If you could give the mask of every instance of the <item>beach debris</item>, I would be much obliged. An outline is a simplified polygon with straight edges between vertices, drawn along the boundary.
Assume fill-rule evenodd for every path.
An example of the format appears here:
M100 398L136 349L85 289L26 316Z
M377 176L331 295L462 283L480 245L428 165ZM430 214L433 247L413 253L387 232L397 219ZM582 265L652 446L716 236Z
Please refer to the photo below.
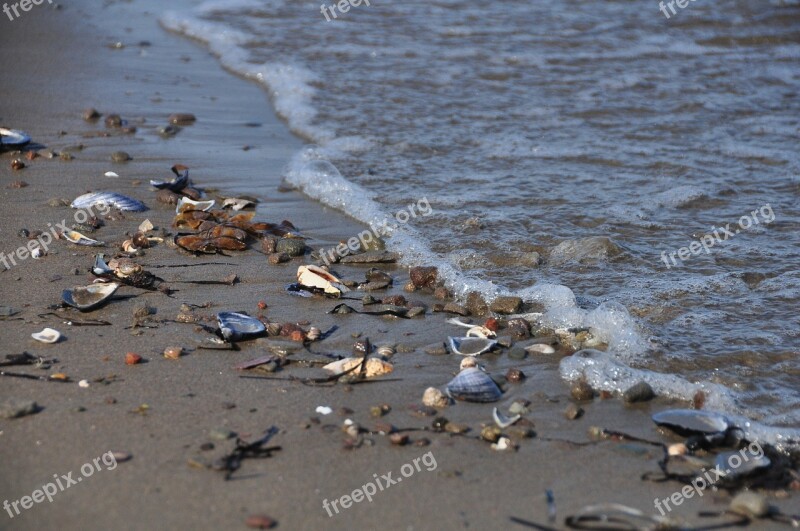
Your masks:
M356 254L351 254L340 258L338 262L345 264L358 264L381 263L393 263L399 261L399 256L397 253L385 251L367 251L367 252Z
M291 257L295 257L304 255L306 251L305 241L303 239L288 237L283 237L285 238L278 239L276 243L276 253L285 253Z
M124 195L114 192L93 192L84 194L73 200L70 206L75 209L88 209L99 206L109 206L122 211L141 212L148 209L142 202Z
M460 363L460 370L462 370L468 368L473 368L480 367L475 359L476 358L468 357L463 359Z
M250 338L266 333L266 327L261 321L244 313L228 312L217 313L217 319L221 336L229 343Z
M434 387L429 387L423 392L422 402L425 406L437 408L441 409L447 407L451 400L441 391Z
M18 418L33 414L37 412L39 408L36 402L32 400L12 398L6 398L0 405L0 418L7 419L11 419Z
M452 337L448 337L448 345L453 353L464 356L478 356L489 351L497 345L497 341L484 338L460 337Z
M473 402L493 402L498 400L502 395L502 391L489 375L477 368L469 367L460 371L446 386L447 393L452 399Z
M185 189L189 183L189 171L188 167L181 165L173 165L171 171L177 176L169 181L162 181L150 180L150 184L155 188L161 190L167 190L175 193L179 193Z
M52 344L57 343L62 337L61 333L54 329L50 328L44 328L41 332L33 333L32 335L33 339L43 343Z
M501 413L496 406L493 410L493 419L495 423L500 429L504 429L509 427L518 421L522 416L518 414L510 416L507 416Z
M131 352L125 353L125 365L136 365L142 363L142 357L138 354Z
M0 127L0 149L5 148L19 148L29 143L31 139L29 135L21 131Z
M487 339L488 338L496 338L496 332L484 326L476 326L472 324L466 323L455 317L447 320L446 322L457 326L468 328L466 335L468 337L475 337Z
M667 452L669 456L678 456L687 455L689 452L687 445L683 443L676 443L670 444L667 448Z
M321 368L331 373L336 374L349 372L364 364L365 368L362 369L363 377L368 378L373 378L385 375L390 373L394 370L392 364L376 358L370 358L365 361L361 358L350 357L330 363Z
M343 293L351 291L341 283L343 282L334 275L315 265L304 265L298 267L297 274L298 285L312 291L321 291L326 294L330 295L339 296Z
M76 245L87 246L105 246L105 243L97 240L92 239L76 231L68 230L61 233L62 236L68 241Z
M202 200L196 201L182 196L178 201L176 208L176 213L179 214L191 211L197 210L205 212L209 212L214 206L216 202L215 200Z
M277 526L277 521L269 516L261 514L249 515L245 521L245 525L250 528L257 529L269 529L273 528Z
M315 411L317 413L323 415L328 415L332 413L333 409L327 406L318 406Z
M89 108L83 111L82 116L84 120L89 122L98 120L102 115L101 113L94 108Z
M120 283L99 283L84 287L75 287L71 289L64 290L62 294L62 300L68 305L76 308L83 312L94 310L107 302L120 286Z
M265 432L264 436L251 443L248 443L237 437L236 442L236 446L232 452L214 463L211 467L225 473L225 479L229 480L232 476L241 466L242 461L246 459L259 458L267 458L272 457L272 453L281 450L281 446L275 446L267 447L268 442L280 431L274 426Z
M517 368L512 368L508 369L505 376L506 380L512 383L518 383L524 380L526 376L523 371Z
M34 259L39 259L46 255L47 253L42 248L38 247L31 252L31 257Z
M177 246L187 251L194 253L216 254L224 250L233 251L243 251L247 249L247 244L244 242L235 238L224 236L208 238L196 235L187 235L185 236L176 236L174 242Z

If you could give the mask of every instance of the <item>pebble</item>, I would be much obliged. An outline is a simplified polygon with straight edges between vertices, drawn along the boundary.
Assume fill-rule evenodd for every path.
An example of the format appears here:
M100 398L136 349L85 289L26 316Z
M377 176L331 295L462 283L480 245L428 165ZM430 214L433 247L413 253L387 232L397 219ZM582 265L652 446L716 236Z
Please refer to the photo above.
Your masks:
M277 241L275 251L278 253L285 253L293 257L305 255L306 249L305 241L298 238L282 238Z
M457 423L451 422L447 422L444 426L444 431L455 434L461 434L466 433L469 429L468 425Z
M440 390L434 387L428 387L423 394L422 402L425 406L437 408L443 408L449 406L449 398Z
M364 263L394 263L399 259L399 255L393 252L377 251L369 251L363 253L345 256L340 259L341 263L361 264Z
M125 354L125 361L126 365L134 365L138 364L142 362L142 357L135 353L129 352Z
M516 383L523 381L526 377L523 371L519 369L515 368L509 368L506 374L506 378L509 382Z
M120 163L125 162L131 160L131 156L126 152L122 151L118 151L111 154L111 158L112 162Z
M164 351L163 356L168 359L175 360L180 358L183 354L183 349L180 347L167 347Z
M668 456L677 456L686 455L688 452L688 448L686 444L682 443L675 443L668 446Z
M89 108L84 111L82 116L84 121L96 121L102 116L100 112L93 108Z
M769 504L765 497L754 492L745 491L736 495L731 502L729 508L730 511L744 516L761 518L767 516L770 512Z
M512 338L509 336L501 336L497 338L498 345L505 348L511 348L514 343Z
M163 138L167 138L172 137L176 135L180 132L181 128L175 125L168 125L166 126L162 126L157 128L158 134Z
M176 125L189 125L195 122L196 118L194 114L188 113L172 113L168 118L168 123Z
M48 200L47 205L51 207L62 207L69 206L70 202L68 200L61 198L52 198Z
M466 306L472 315L481 316L487 315L489 311L489 307L482 295L478 292L469 292L467 297Z
M512 415L524 415L530 412L528 408L529 402L520 400L516 400L509 407L509 413Z
M424 307L418 306L417 306L410 308L406 313L407 318L408 317L414 317L425 314L426 310Z
M494 425L489 425L482 428L480 436L484 440L489 442L494 443L498 441L502 434L501 430L498 426Z
M509 358L517 360L521 360L527 358L527 354L526 349L519 346L514 346L508 353Z
M507 324L507 330L513 339L526 339L530 337L530 325L527 320L520 318L516 318L514 319L510 319Z
M453 297L448 289L442 286L439 286L434 291L434 298L441 300L447 300Z
M25 163L21 160L17 159L15 159L11 162L11 166L12 170L16 171L24 169L26 167Z
M442 312L456 314L462 316L467 316L471 313L465 307L453 302L450 302L445 305Z
M497 298L489 305L489 310L495 313L502 314L513 314L518 313L522 308L522 300L520 297L510 296L502 296Z
M121 127L123 123L121 116L117 114L111 114L106 117L104 122L107 127Z
M439 343L426 347L424 350L427 354L435 356L445 355L448 353L447 349L443 343Z
M388 436L392 445L403 446L409 443L409 437L407 434L397 433L393 433Z
M627 403L645 402L654 398L655 394L651 386L647 382L641 381L626 390L623 394L623 400Z
M209 433L209 437L212 439L222 441L228 440L236 436L236 433L226 428L214 428Z
M422 266L418 267L412 267L409 272L411 281L416 288L427 288L434 289L438 275L438 268L434 267L427 267Z
M416 291L417 287L413 284L414 283L410 281L404 285L404 291L411 293L412 292Z
M555 349L550 345L540 343L530 345L524 349L531 354L555 354Z
M0 404L0 418L9 419L18 418L33 414L37 412L39 408L36 402L32 400L19 399L13 398L8 398Z
M273 265L276 265L288 262L291 260L291 256L286 253L272 253L268 255L268 262Z
M587 382L583 381L579 381L572 385L570 391L571 395L575 400L582 401L588 401L593 400L594 396L594 391L592 387Z
M569 420L575 420L583 415L584 411L581 407L576 405L577 404L570 403L567 407L564 412L564 416Z
M250 528L257 529L269 529L274 527L277 525L277 521L266 515L250 515L245 521L245 525Z
M514 448L512 443L511 440L506 437L501 437L496 443L491 445L492 449L498 451L503 451Z
M70 152L66 151L62 151L59 155L59 158L64 161L69 161L73 160L73 156Z

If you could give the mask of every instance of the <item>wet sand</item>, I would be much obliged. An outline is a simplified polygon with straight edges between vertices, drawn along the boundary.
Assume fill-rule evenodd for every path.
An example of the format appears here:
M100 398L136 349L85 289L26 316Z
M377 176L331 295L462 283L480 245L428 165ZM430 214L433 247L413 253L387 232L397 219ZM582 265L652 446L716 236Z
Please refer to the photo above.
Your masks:
M564 517L591 503L620 502L654 515L653 501L679 490L680 484L641 482L641 473L657 470L658 447L609 441L589 444L588 427L598 426L654 440L671 441L655 431L648 415L671 405L660 401L625 408L616 400L594 400L579 420L566 421L561 413L570 401L568 388L559 380L557 355L515 361L494 353L481 360L493 374L520 367L529 378L510 387L497 406L504 410L516 399L527 399L536 438L521 440L517 452L497 452L475 437L484 423L491 423L492 405L458 403L439 414L471 428L467 438L422 431L409 432L412 441L428 438L430 446L392 446L386 436L367 434L361 447L345 450L342 422L348 418L375 432L379 421L400 428L429 428L434 417L419 418L408 411L429 385L442 388L457 370L460 357L427 355L423 348L457 332L442 313L406 320L360 315L328 315L336 300L294 298L283 291L307 257L272 266L255 250L228 257L189 257L161 244L138 260L145 266L220 262L234 265L150 269L178 290L173 297L122 287L117 300L89 314L71 314L74 318L107 320L112 326L68 326L60 319L41 317L67 287L89 284L94 250L58 242L42 260L28 259L0 274L0 304L21 310L0 324L2 355L24 352L59 360L48 372L26 367L12 369L32 374L66 373L72 384L1 378L0 398L34 399L43 410L25 418L0 421L0 500L19 500L58 475L79 475L80 466L109 451L128 452L134 457L111 470L102 470L13 518L3 512L0 527L11 529L153 529L241 529L250 514L269 514L284 529L330 528L445 529L516 527L511 518L562 528ZM145 219L169 231L174 210L157 202L147 180L170 177L169 167L178 162L189 166L195 184L231 195L246 194L261 197L257 218L275 222L288 218L311 238L311 247L328 247L357 234L364 227L295 193L278 192L283 165L301 144L273 114L266 95L257 86L227 74L204 49L160 29L148 5L134 2L87 10L67 5L62 11L39 6L13 22L0 20L4 74L0 79L0 124L28 131L38 148L58 151L83 143L71 161L37 158L21 171L10 171L11 153L0 154L0 192L3 198L0 251L8 253L27 242L16 234L74 218L73 209L47 206L49 198L71 199L88 190L114 190L144 201L151 210L110 221L93 236L108 243L108 255ZM269 306L262 314L273 322L305 322L324 330L339 326L331 337L310 347L316 353L349 354L358 333L377 344L401 343L410 351L395 354L391 381L317 388L286 380L290 376L319 376L321 372L291 366L274 375L279 380L243 379L234 364L268 353L269 339L241 343L239 352L196 349L206 334L190 324L173 323L183 303L212 305L197 312L209 316L221 311L245 311L256 316L260 300ZM267 460L246 460L230 481L220 472L190 466L189 462L210 462L231 450L234 442L211 439L210 431L224 427L251 441L273 425L280 431L270 442L283 448ZM391 471L396 479L402 466L429 452L436 461L373 497L330 517L322 506ZM103 138L104 122L86 123L80 116L87 106L122 115L138 128L136 134ZM709 492L686 502L671 514L681 520L698 523L698 510L723 510L730 498L725 492ZM168 140L156 133L172 112L193 112L199 120ZM131 328L134 309L145 303L157 309L152 328ZM67 338L54 346L37 343L29 335L46 326L60 330ZM180 284L180 280L221 279L233 272L242 280L234 286ZM361 280L369 266L334 266L345 279ZM388 294L401 294L409 272L389 266L395 282ZM548 523L544 490L554 491L558 522ZM165 346L182 346L188 354L175 362L161 356ZM138 352L148 363L126 367L124 353ZM134 159L122 164L110 162L112 151L128 151ZM388 404L392 411L378 420L370 415L370 407ZM797 495L769 501L788 513ZM439 301L427 294L404 294L431 307ZM334 409L329 416L314 413L320 404ZM26 188L8 189L12 180L25 180ZM120 178L102 176L114 170ZM215 449L200 450L209 441Z

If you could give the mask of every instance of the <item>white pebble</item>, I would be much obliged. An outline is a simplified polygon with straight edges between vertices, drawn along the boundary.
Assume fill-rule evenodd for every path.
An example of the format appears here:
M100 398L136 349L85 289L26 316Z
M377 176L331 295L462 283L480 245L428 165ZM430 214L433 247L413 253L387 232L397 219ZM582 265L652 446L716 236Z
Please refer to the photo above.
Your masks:
M536 343L538 344L532 344L525 348L526 351L531 354L551 354L555 353L555 349L551 346L546 344Z
M332 413L333 412L332 408L331 408L327 406L318 406L316 409L316 413L318 413L322 415L328 415Z
M90 385L88 381L88 380L83 379L85 380L81 380L78 385L82 388L88 388Z

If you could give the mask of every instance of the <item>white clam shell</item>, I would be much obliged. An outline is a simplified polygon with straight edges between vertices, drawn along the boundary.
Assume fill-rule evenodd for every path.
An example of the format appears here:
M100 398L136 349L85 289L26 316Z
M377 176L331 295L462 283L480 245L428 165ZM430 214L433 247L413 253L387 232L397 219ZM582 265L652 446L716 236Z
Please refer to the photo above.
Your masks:
M538 343L527 346L524 350L530 354L551 354L555 353L555 349L551 346L546 344Z
M61 333L56 330L49 328L44 328L41 332L33 333L32 338L43 343L53 344L59 341L62 336Z
M195 201L190 199L186 197L183 197L178 201L176 209L176 213L180 213L184 211L191 210L197 210L208 211L215 206L215 200L201 201Z
M338 295L350 291L349 289L342 284L339 278L317 266L313 265L298 266L297 276L298 283L306 287L320 289L329 294Z
M512 425L520 419L521 415L506 416L499 411L496 406L493 410L493 418L497 426L504 429Z
M88 237L76 231L69 230L62 233L62 236L68 241L72 243L77 245L88 246L104 246L105 243Z
M448 337L448 343L452 352L459 355L466 356L478 356L492 349L497 343L497 341L485 338L473 337Z

